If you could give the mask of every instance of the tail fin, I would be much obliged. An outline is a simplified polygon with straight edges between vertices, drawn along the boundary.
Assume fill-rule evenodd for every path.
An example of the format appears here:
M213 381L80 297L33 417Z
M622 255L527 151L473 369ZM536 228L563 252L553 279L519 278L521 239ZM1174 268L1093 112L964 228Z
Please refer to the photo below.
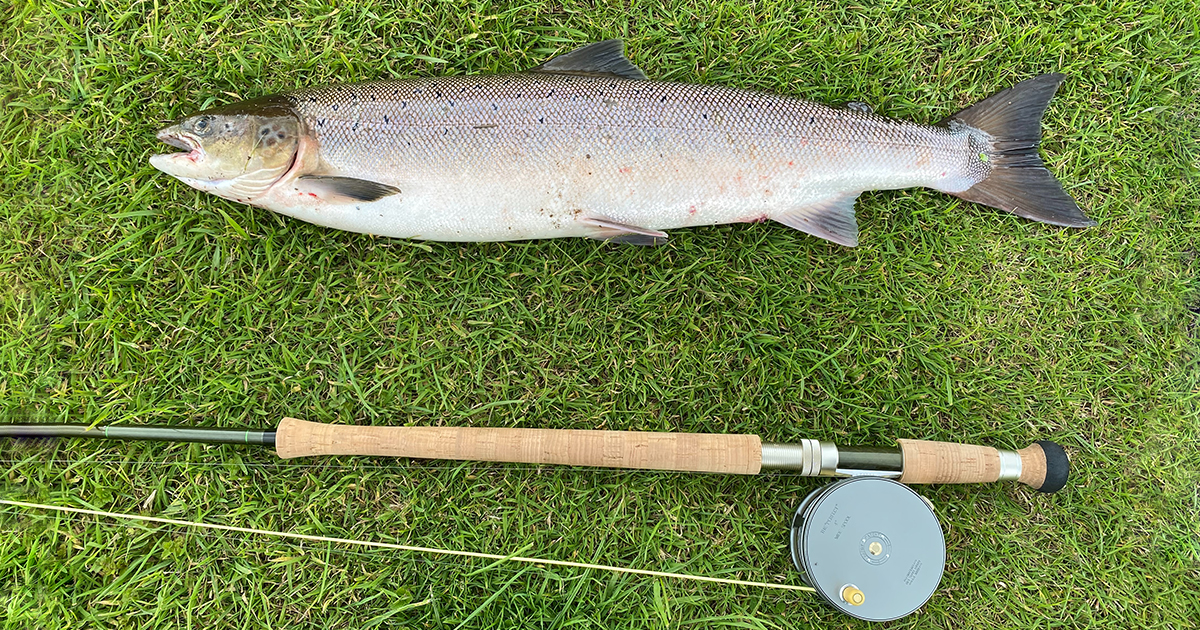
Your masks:
M982 132L991 138L981 143L979 159L987 172L986 178L964 191L951 194L970 201L1001 209L1032 220L1066 227L1089 227L1097 224L1085 215L1050 172L1045 168L1038 153L1041 118L1055 92L1066 76L1057 73L1042 75L1022 82L996 94L946 119L943 123L952 127L966 126Z

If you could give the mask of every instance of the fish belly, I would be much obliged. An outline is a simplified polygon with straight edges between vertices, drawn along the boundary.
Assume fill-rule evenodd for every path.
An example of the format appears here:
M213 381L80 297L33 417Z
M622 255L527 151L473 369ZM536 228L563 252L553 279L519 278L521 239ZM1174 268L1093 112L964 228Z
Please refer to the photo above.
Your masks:
M954 187L966 160L966 136L946 129L906 123L855 111L835 109L797 99L722 87L559 75L509 75L369 83L299 92L291 96L320 155L313 174L365 179L395 186L401 192L372 202L314 203L286 193L286 185L259 204L272 210L329 227L384 236L451 241L496 241L605 234L596 220L654 230L765 220L840 196L868 190L919 186Z

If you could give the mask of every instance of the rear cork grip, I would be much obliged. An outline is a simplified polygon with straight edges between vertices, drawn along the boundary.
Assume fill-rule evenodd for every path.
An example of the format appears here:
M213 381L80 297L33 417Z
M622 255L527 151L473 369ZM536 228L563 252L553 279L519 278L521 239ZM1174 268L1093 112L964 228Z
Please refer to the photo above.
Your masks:
M399 427L335 425L285 418L276 430L276 451L281 458L327 455L364 455L428 459L541 464L739 474L758 474L761 464L761 443L758 436L676 433L465 427Z
M1001 452L991 447L964 444L900 439L899 443L903 456L903 471L900 481L908 484L949 483L984 483L1013 478L1042 492L1056 492L1066 485L1070 463L1062 447L1052 442L1040 441L1022 450ZM1019 469L1012 465L1014 459L1019 459ZM1011 462L1005 465L1004 458Z

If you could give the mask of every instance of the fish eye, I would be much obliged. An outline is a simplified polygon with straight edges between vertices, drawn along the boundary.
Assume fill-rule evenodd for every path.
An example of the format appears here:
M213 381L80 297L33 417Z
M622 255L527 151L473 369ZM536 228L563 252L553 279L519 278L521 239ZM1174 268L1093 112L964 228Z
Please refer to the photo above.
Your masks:
M211 131L212 126L211 122L213 118L210 116L204 116L197 119L192 126L194 131L199 135L203 135Z

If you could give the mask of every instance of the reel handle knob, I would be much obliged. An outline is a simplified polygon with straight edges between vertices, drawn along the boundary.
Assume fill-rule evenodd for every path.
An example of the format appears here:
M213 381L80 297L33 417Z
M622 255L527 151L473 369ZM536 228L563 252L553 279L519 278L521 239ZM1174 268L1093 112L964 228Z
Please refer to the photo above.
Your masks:
M1001 450L986 446L930 441L899 439L903 460L903 472L899 480L908 484L937 483L983 483L1004 480L1016 480L1044 493L1054 493L1065 487L1069 474L1069 460L1063 448L1055 442L1042 440L1017 451Z

